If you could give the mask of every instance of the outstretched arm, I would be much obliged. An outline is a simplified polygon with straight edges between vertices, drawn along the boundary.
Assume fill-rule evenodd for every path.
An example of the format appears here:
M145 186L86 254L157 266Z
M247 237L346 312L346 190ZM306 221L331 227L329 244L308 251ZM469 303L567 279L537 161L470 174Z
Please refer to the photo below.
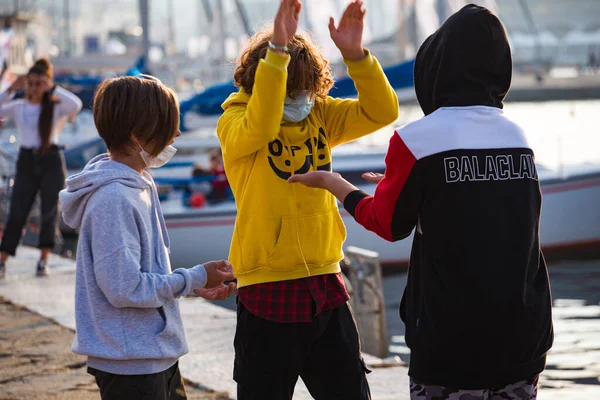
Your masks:
M309 187L322 188L331 192L344 206L360 225L389 241L395 241L403 239L411 233L417 222L419 212L424 195L423 179L419 177L419 168L415 168L417 161L398 134L393 134L386 158L386 170L383 178L372 174L366 174L365 178L370 181L375 182L379 181L374 195L370 196L342 178L339 174L322 171L311 172L301 175L294 175L288 180L292 183L301 183Z

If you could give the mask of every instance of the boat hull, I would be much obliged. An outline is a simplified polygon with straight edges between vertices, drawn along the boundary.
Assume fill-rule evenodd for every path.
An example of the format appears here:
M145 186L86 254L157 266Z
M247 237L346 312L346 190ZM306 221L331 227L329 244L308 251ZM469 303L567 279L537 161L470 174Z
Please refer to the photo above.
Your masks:
M546 252L590 250L600 254L600 173L577 176L564 180L552 180L542 183L543 201L540 232L542 247ZM204 261L227 258L234 226L236 212L233 205L221 205L218 210L212 212L207 209L193 210L178 213L165 210L165 217L171 241L171 259L174 267L189 267ZM378 252L383 265L400 265L408 263L412 241L412 236L400 242L389 243L361 227L346 211L342 210L341 214L347 229L348 234L345 246L355 246ZM372 193L374 187L365 188Z

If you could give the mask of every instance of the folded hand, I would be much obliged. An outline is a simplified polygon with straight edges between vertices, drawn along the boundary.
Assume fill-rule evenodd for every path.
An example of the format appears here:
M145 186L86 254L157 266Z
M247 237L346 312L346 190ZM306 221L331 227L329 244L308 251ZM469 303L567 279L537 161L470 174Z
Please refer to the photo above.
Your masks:
M218 261L214 261L208 262L203 264L207 274L207 282L204 288L209 289L222 286L225 281L232 281L234 278L233 267L228 261L224 260L220 260Z

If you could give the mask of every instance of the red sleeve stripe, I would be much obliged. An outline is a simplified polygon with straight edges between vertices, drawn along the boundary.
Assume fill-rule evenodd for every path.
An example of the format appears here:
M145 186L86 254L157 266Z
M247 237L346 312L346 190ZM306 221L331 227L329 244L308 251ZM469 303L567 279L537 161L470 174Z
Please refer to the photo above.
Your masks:
M377 186L374 196L364 197L356 206L354 210L354 216L357 222L369 230L375 233L386 240L393 241L392 222L397 202L401 192L416 161L415 157L398 134L396 132L391 139L387 154L385 160L386 166L385 177Z

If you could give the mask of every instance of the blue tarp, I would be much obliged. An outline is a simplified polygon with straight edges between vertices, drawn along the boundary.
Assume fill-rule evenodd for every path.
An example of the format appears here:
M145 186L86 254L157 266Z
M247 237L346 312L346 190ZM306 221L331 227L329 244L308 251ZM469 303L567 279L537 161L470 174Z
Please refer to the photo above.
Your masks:
M95 91L98 85L102 82L104 78L98 75L77 76L75 75L58 75L54 77L56 83L65 85L82 100L83 106L91 109ZM124 74L126 76L138 76L144 73L148 73L144 57L140 57L134 66L128 69Z
M384 71L391 85L395 89L399 89L411 87L413 86L414 59L409 61L394 65L384 68ZM329 93L330 96L335 97L349 97L356 96L357 92L354 83L350 77L345 77L336 81L335 85Z
M180 103L180 110L182 115L185 115L188 111L193 111L199 114L206 115L218 115L222 113L221 105L227 98L230 94L238 90L231 80L230 82L228 82L212 86L197 94L191 98Z

